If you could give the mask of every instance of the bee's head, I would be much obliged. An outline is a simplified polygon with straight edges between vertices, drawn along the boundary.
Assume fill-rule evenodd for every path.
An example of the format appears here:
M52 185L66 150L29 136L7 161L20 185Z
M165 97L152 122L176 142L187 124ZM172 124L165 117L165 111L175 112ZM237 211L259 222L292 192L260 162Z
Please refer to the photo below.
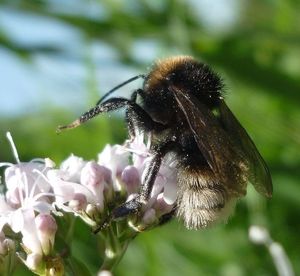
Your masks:
M220 77L206 65L197 61L193 57L187 56L176 56L157 61L145 79L143 88L144 92L144 107L151 115L156 120L163 122L169 122L171 116L174 116L178 109L173 93L170 88L171 86L175 86L183 92L188 94L190 93L194 96L201 102L205 104L210 108L213 109L219 105L219 100L222 96L221 91L222 93L223 84Z
M222 95L223 84L221 78L208 66L199 62L192 57L188 56L176 56L160 60L155 64L145 80L144 85L145 92L149 91L154 94L156 90L160 94L166 94L170 93L169 88L171 84L181 89L185 93L191 93L202 102L213 108L217 106ZM169 95L165 95L166 98Z

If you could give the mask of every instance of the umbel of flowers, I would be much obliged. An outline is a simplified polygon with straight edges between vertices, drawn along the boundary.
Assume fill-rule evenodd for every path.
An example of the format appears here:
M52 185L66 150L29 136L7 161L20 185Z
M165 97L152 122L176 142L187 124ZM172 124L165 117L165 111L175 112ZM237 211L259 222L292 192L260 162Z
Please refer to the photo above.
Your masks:
M134 141L128 142L123 145L106 145L102 152L98 154L97 160L87 160L71 155L57 167L50 159L35 159L29 162L20 162L15 146L9 132L7 136L11 144L17 164L0 163L5 169L0 198L0 275L11 275L14 267L14 260L19 259L32 271L39 275L64 275L68 263L64 261L68 256L68 242L70 242L70 232L66 232L65 226L70 224L70 218L79 217L95 231L100 227L109 216L113 209L125 202L137 196L143 177L144 171L152 157L142 135L138 135ZM121 258L130 240L140 232L155 227L162 221L162 217L173 210L177 192L175 163L170 156L165 159L161 167L153 188L149 202L142 209L138 214L134 214L120 221L112 221L98 234L103 237L104 247L104 261L100 270L110 270ZM66 248L56 247L56 239L60 234L66 243Z

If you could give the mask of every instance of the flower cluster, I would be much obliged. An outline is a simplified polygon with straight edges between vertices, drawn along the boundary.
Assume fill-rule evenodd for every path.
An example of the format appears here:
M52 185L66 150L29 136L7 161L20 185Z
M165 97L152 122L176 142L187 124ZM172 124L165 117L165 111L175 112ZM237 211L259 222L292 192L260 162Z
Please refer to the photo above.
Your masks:
M36 159L26 163L19 161L12 139L10 140L18 164L0 163L0 166L7 166L4 173L5 193L0 195L0 258L4 259L7 255L16 253L26 266L34 272L40 275L64 275L63 255L55 249L55 234L60 231L56 218L63 218L68 216L79 217L94 229L103 223L114 208L138 195L144 172L152 158L149 147L144 144L144 135L138 135L134 141L125 143L125 145L107 145L99 155L97 161L88 161L73 155L68 158L58 167L49 159ZM176 175L176 165L170 156L164 160L157 177L149 201L138 214L133 215L121 221L111 222L115 225L109 230L113 232L115 245L122 234L122 243L119 243L119 248L111 248L105 253L108 258L112 259L125 248L124 240L130 239L138 233L155 226L160 223L162 216L172 211L177 196ZM105 247L110 247L109 241L105 241L109 244ZM103 269L107 269L104 263Z

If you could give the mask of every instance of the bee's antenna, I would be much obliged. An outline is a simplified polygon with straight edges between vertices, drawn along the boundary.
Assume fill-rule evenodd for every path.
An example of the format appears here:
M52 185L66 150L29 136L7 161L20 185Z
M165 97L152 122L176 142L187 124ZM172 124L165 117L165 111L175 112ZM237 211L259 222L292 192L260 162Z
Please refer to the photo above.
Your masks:
M109 91L104 95L100 98L100 100L95 104L98 105L105 99L114 92L123 86L127 84L140 78L146 79L145 78L146 76L142 74L138 75L129 79L118 85Z

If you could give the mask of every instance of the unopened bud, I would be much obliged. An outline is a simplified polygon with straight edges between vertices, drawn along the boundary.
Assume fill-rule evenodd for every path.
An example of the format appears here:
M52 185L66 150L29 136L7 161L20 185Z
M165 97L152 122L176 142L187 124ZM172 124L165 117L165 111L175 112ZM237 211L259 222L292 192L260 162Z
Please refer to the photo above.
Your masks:
M47 214L40 214L36 216L35 221L37 229L38 235L41 245L44 254L47 255L50 253L53 247L54 243L55 234L57 230L57 225L55 220L51 215Z
M95 188L97 189L99 185L100 185L104 182L103 167L99 165L95 162L93 161L91 161L87 163L82 170L81 175L81 180L80 182L84 185L89 187L90 188Z
M157 216L160 216L168 213L172 211L173 207L173 205L172 204L168 204L164 198L163 193L160 193L157 197L157 198L153 206L157 214Z
M87 199L85 195L80 193L75 193L75 194L72 200L69 201L69 207L76 211L85 210L87 206Z
M98 205L99 205L102 210L103 207L103 192L105 185L107 182L105 181L110 181L109 179L110 177L109 170L103 166L98 165L96 162L92 161L88 162L82 170L81 175L81 183L89 188L90 191L96 196Z
M128 194L137 193L140 185L140 176L138 171L136 167L132 166L126 166L121 175L121 179L125 186Z
M96 219L99 215L99 209L93 204L88 204L85 211L86 213L92 220L96 220Z
M8 254L9 252L14 250L15 248L15 242L12 240L8 238L2 237L1 235L0 242L0 255L4 256Z
M45 158L45 166L48 168L55 168L56 165L54 161L49 158Z
M142 219L142 223L146 225L148 225L153 224L156 220L156 213L154 209L152 208L151 208L147 210L144 215Z

